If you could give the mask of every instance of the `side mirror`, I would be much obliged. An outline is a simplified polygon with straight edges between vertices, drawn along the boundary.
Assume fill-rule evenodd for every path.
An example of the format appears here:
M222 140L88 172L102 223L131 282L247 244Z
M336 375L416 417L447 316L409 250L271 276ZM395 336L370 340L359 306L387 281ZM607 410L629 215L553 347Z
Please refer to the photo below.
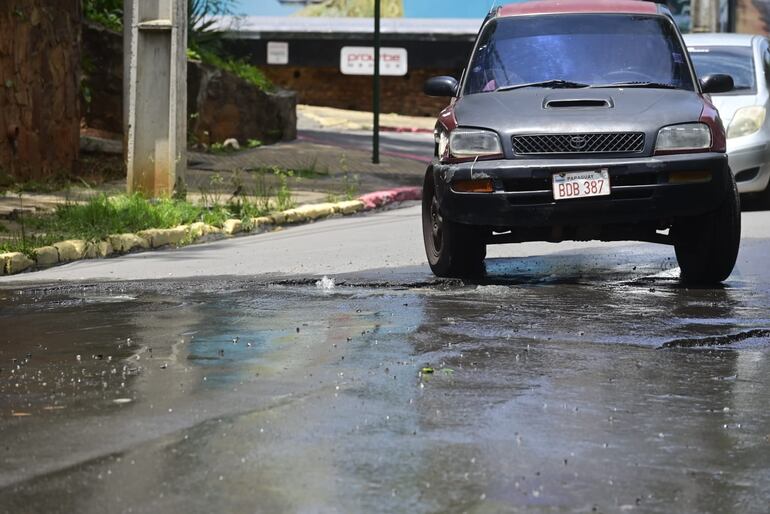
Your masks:
M700 79L700 83L703 93L724 93L732 91L734 88L734 83L733 79L730 75L722 74L711 74Z
M425 82L423 90L426 95L437 97L454 97L458 95L459 83L454 77L448 76L437 76L429 79Z

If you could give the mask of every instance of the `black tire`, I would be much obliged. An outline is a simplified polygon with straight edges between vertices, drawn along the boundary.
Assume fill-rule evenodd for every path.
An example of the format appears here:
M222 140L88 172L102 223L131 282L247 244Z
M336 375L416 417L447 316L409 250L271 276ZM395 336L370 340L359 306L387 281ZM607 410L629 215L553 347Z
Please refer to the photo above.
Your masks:
M741 231L741 222L740 199L734 179L730 173L729 178L730 192L719 208L705 215L678 219L672 228L676 255L681 271L681 280L687 284L700 285L716 285L727 279L734 269L740 245Z
M422 212L423 234L425 249L429 265L434 274L439 277L450 278L464 278L481 276L484 272L484 260L486 256L486 244L483 231L477 228L459 224L443 219L440 212L439 203L435 193L434 183L429 171L426 177L423 188Z

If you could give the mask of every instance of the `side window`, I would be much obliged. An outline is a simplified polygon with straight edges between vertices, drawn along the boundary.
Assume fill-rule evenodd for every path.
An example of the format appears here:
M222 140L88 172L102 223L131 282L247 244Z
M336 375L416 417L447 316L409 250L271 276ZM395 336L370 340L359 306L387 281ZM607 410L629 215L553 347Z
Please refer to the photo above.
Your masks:
M465 93L470 94L482 92L490 80L490 57L494 43L492 39L497 26L496 22L492 21L484 30L480 37L470 64L470 69L466 70L467 75Z

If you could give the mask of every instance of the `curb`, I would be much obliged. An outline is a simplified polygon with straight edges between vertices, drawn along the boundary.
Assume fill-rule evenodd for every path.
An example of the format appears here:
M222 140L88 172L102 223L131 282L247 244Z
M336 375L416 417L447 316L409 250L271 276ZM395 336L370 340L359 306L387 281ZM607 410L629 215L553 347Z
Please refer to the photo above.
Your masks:
M0 253L0 276L14 275L26 271L33 271L79 260L104 258L139 251L171 246L179 247L244 234L258 234L287 225L294 225L311 222L337 215L346 216L380 208L396 203L421 199L422 193L421 188L405 187L366 194L355 200L332 203L306 204L295 208L248 220L234 219L225 220L221 228L199 222L167 229L148 229L136 233L114 234L101 241L67 240L33 250L34 260L20 252Z
M366 209L369 210L384 206L391 203L409 201L417 201L422 199L422 189L418 187L403 187L389 190L381 191L368 194L359 197L359 201L363 202Z
M433 134L435 129L431 129L412 127L405 127L385 126L381 126L380 129L383 132L408 133Z

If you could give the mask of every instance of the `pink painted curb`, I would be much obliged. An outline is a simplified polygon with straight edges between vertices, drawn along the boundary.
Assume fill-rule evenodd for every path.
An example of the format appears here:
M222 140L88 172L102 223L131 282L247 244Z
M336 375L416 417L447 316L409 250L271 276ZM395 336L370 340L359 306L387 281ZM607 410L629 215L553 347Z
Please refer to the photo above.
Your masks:
M385 126L381 126L380 130L385 132L406 133L414 133L433 134L435 129L431 129L412 127L403 127Z
M367 194L360 197L359 200L364 203L365 209L369 210L384 206L395 202L412 201L418 201L422 199L422 188L418 187L402 187L389 190L380 191Z

